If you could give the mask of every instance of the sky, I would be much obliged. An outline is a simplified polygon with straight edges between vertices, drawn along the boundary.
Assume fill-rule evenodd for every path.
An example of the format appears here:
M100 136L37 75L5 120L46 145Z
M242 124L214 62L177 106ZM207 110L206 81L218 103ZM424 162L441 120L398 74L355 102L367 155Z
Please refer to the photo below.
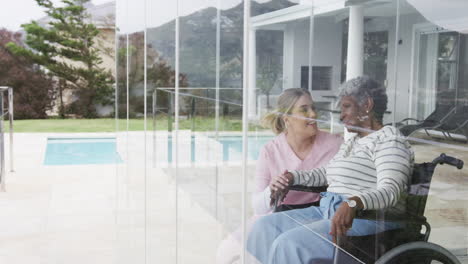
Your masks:
M155 0L151 1L146 0L117 0L117 22L121 32L131 32L140 31L146 25L150 27L155 27L172 20L176 13L176 1L170 0L159 1ZM6 28L12 31L16 31L21 29L21 24L27 23L32 20L36 20L45 16L44 11L37 4L35 0L0 0L2 3L0 10L0 28ZM220 3L221 9L227 9L237 5L243 0L178 0L179 4L179 15L183 16L211 6L216 6ZM91 0L92 3L96 5L112 1L113 0ZM51 0L56 4L60 4L62 0ZM264 2L272 0L254 0L258 2ZM146 11L146 22L144 19L145 9ZM290 0L294 2L299 0Z
M6 28L12 31L16 31L21 29L21 24L27 23L45 16L43 9L38 6L35 0L0 0L2 2L2 7L0 10L0 28ZM123 31L136 31L141 29L144 23L142 20L144 12L144 0L117 0L117 15L122 19L129 18L126 24L128 28ZM154 6L156 1L147 1L146 10L154 10L157 12L148 12L147 23L156 26L173 19L173 13L175 13L175 1L169 1L165 2L157 1L158 7ZM179 0L179 7L181 7L183 15L211 6L215 6L218 0ZM241 0L219 0L222 4L224 8L229 8L241 2ZM112 1L113 0L92 0L91 2L96 5ZM56 4L60 4L62 0L51 0ZM262 2L269 0L260 0Z
M172 20L176 17L177 12L177 8L179 8L178 12L179 16L185 16L191 14L209 7L215 7L219 4L222 9L229 9L243 2L240 0L178 0L178 6L176 1L158 1L154 0L150 1L140 0L118 0L117 5L117 25L121 32L134 32L143 30L145 26L150 27L156 27ZM259 2L272 1L270 0L254 0Z
M1 4L0 13L0 28L6 28L12 31L16 31L21 29L20 25L40 18L46 15L41 8L37 4L35 0L0 0ZM111 0L92 0L91 2L94 4L100 4L105 3ZM60 0L51 0L57 4L61 2Z
M221 10L229 9L243 3L243 0L167 0L117 0L117 6L116 10L117 14L117 26L121 33L125 33L141 31L146 27L157 27L174 19L178 13L179 16L186 16L209 7L220 7ZM250 0L260 3L263 3L274 0ZM298 2L302 0L288 0L291 2Z

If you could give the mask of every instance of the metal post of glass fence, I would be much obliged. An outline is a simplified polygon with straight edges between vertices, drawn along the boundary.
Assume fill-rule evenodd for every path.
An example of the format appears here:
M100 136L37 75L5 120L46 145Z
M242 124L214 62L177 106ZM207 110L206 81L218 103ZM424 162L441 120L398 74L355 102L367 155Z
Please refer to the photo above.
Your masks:
M156 116L157 98L157 90L156 88L153 92L152 97L152 104L153 130L153 168L157 167L156 166L156 125Z
M191 131L193 132L195 128L195 122L194 124L195 120L195 113L196 105L195 98L192 97L191 102L191 110L190 114L191 122Z
M0 114L1 118L0 123L0 167L1 165L0 172L0 191L5 191L5 168L4 137L4 131L3 126L4 128L4 120L3 122L4 114L4 96L3 92L7 89L9 88L5 87L0 87Z
M174 112L173 106L174 104L174 96L172 92L169 93L170 97L169 103L168 116L168 131L171 132L172 132L172 116Z
M216 17L216 78L215 111L215 140L218 141L219 139L219 123L220 91L220 51L221 29L221 0L217 0ZM219 219L218 210L218 187L219 183L218 182L219 178L218 157L216 157L215 176L215 215L216 219Z
M13 146L13 121L14 117L13 104L13 88L9 87L8 90L8 97L9 105L8 109L9 119L9 130L10 136L9 134L10 142L9 146L10 154L10 172L13 172L14 170L14 165Z

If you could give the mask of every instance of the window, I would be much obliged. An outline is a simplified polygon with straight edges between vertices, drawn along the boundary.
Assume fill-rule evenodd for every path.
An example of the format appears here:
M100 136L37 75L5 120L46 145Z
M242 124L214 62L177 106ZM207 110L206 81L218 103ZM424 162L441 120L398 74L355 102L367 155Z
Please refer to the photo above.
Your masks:
M331 90L332 67L333 66L312 66L312 90ZM309 81L309 66L301 66L301 88L308 89Z
M388 34L388 30L369 31L365 29L364 38L364 74L372 78L385 85L387 78L387 68L388 46L389 39ZM342 52L341 83L346 80L347 55L348 29L348 20L344 20L343 25ZM388 22L380 18L366 18L364 24L364 28L372 28L372 24L384 24Z

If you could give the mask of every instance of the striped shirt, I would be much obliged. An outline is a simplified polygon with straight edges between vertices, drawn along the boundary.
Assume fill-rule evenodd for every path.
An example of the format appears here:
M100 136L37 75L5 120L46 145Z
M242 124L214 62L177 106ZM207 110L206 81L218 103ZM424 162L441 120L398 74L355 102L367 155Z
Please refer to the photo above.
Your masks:
M414 154L408 142L398 129L391 126L385 126L379 130L361 138L355 135L342 144L338 152L326 167L317 168L309 171L290 171L294 177L294 185L319 186L328 185L328 191L340 194L346 197L358 196L362 201L365 210L382 209L397 206L399 201L402 193L406 192L412 172L414 161Z

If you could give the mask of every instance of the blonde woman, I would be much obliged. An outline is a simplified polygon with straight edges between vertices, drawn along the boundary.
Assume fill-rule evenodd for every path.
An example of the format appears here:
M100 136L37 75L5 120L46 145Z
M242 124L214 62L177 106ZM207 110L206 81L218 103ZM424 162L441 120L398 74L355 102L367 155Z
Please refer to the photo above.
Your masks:
M263 121L266 126L270 127L277 136L261 148L255 176L255 189L252 199L252 203L255 215L248 226L252 225L258 218L272 212L270 201L271 190L276 187L272 185L279 180L278 175L282 175L284 171L297 170L308 170L323 166L329 162L339 149L343 141L341 137L319 130L315 121L316 115L314 104L311 95L307 90L298 88L286 89L279 97L276 110L265 116ZM241 233L237 230L221 243L217 253L217 263L231 263L239 258ZM313 205L318 203L319 194L290 191L282 204L295 205L304 204Z

